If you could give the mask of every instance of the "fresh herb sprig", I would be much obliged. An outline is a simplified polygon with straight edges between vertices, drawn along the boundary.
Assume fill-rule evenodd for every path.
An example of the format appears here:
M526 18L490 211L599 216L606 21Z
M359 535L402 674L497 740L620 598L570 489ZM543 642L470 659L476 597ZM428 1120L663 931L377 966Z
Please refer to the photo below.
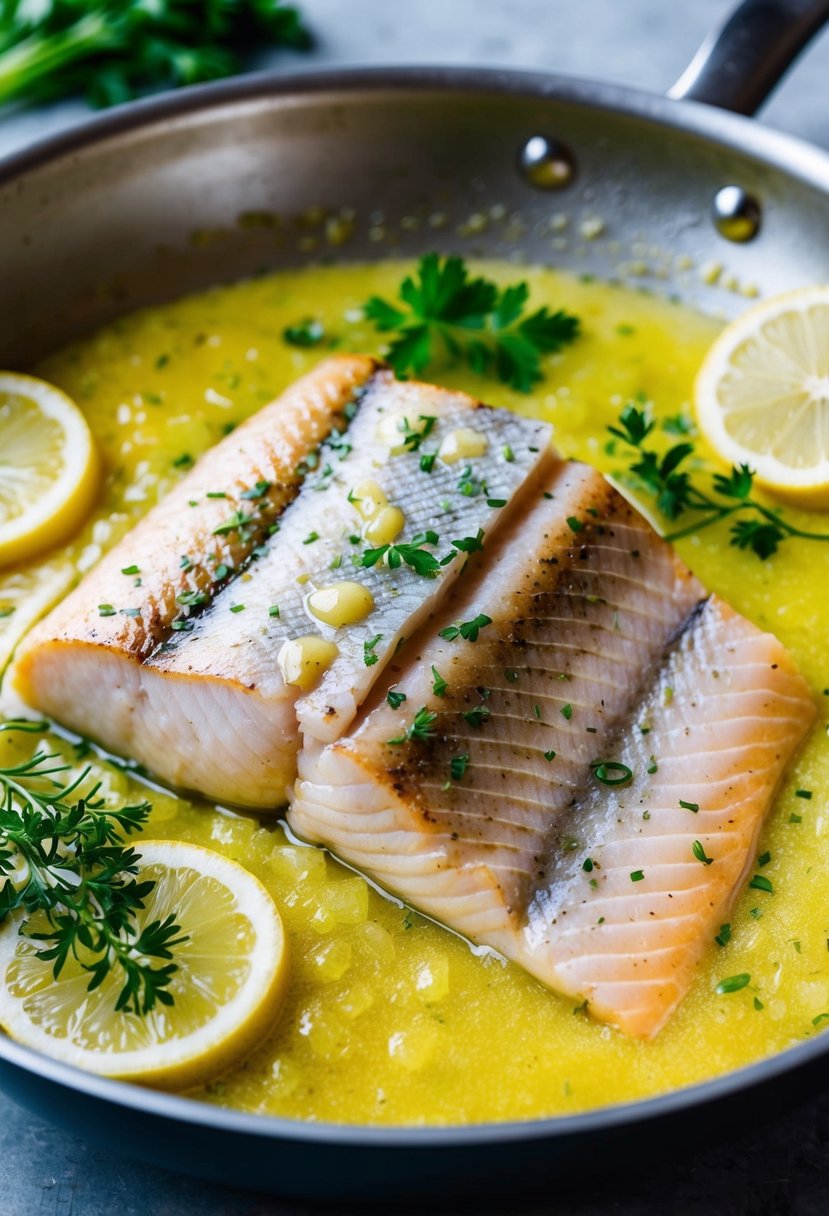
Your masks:
M243 57L267 44L304 49L311 45L310 35L303 25L297 9L275 0L69 0L0 0L0 104L24 101L37 102L82 91L95 107L120 103L146 91L177 87L232 75L241 69Z
M697 533L714 524L733 517L729 543L738 549L751 551L762 561L772 556L786 539L796 537L816 541L829 541L829 533L816 533L799 529L786 520L779 509L770 509L752 496L754 474L747 465L732 466L728 474L712 474L710 492L700 487L687 463L696 451L694 445L687 441L677 442L662 454L646 445L656 424L644 409L629 403L620 413L618 425L608 427L609 432L636 453L626 471L653 497L660 512L673 522L690 515L691 522L665 534L665 539L672 542Z
M116 808L106 808L97 783L82 797L77 792L88 782L90 767L69 779L70 766L59 753L36 749L29 758L0 769L0 872L4 877L0 891L0 921L19 910L25 914L19 933L40 944L36 956L51 963L55 979L72 956L89 974L88 991L97 988L115 968L124 980L114 1008L144 1016L158 1004L173 1005L169 986L176 969L173 951L186 941L173 915L137 929L135 919L155 885L153 881L137 879L139 855L124 839L142 829L151 809L147 802ZM0 731L40 733L48 723L12 720L0 724Z
M362 567L371 568L384 559L390 569L398 569L403 564L407 565L418 575L432 579L440 572L441 562L431 553L421 546L428 544L433 546L439 542L439 536L432 530L415 535L410 543L386 544L365 551L360 559Z
M580 319L560 309L551 313L546 306L528 313L529 286L523 281L503 288L483 277L471 278L464 258L430 253L419 260L415 275L405 277L397 294L404 308L373 295L364 306L364 314L381 333L396 333L386 356L398 375L411 371L417 374L447 358L452 362L462 361L479 374L495 374L504 383L521 392L528 392L543 378L540 356L558 351L579 336Z

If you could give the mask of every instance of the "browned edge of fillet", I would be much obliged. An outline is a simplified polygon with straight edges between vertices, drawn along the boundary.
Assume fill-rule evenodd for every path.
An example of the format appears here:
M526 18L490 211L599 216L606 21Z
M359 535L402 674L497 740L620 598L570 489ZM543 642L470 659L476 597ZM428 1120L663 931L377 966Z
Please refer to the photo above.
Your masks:
M101 561L31 633L19 651L14 670L15 688L27 702L61 717L59 710L37 686L36 669L42 645L101 647L120 654L124 658L141 664L173 634L173 621L186 619L240 571L300 489L305 471L303 463L335 429L347 429L347 408L386 365L371 356L340 356L326 359L210 449L182 479ZM138 567L139 587L123 570ZM101 605L113 607L113 615L102 615ZM226 526L241 515L245 520L237 527ZM181 604L181 596L197 601L193 605ZM225 497L207 497L221 491Z

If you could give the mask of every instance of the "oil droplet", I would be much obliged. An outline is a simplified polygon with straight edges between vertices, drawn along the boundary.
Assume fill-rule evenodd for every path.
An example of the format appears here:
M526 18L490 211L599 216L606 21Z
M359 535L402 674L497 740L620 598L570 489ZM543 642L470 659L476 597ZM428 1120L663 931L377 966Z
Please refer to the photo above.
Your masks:
M392 506L386 506L376 516L366 524L363 530L364 539L374 545L391 544L399 536L405 524L405 516L399 508Z
M339 649L334 643L315 635L309 635L284 642L277 656L277 663L286 685L295 686L307 691L314 687L320 677L339 654Z
M488 446L488 441L485 435L471 428L459 428L448 433L444 438L440 446L438 454L440 459L447 464L453 464L461 460L467 460L482 456L486 453Z
M370 520L374 518L388 505L388 499L383 489L376 481L368 480L363 482L350 492L349 499L364 520Z
M352 581L343 581L327 587L316 590L307 597L307 610L315 618L335 628L358 623L366 618L374 610L375 604L371 591L360 583Z

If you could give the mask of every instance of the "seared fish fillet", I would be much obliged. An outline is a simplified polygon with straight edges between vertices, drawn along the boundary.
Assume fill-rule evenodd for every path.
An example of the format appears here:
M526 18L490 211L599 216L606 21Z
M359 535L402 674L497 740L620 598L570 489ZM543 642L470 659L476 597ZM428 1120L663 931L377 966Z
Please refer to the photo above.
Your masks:
M201 704L188 705L177 688L152 678L146 664L178 631L177 627L200 603L208 601L251 557L302 485L301 465L327 436L347 428L346 410L380 365L367 357L342 357L325 361L211 449L179 483L33 631L17 659L13 675L18 693L31 705L115 751L140 759L165 779L197 787L200 757L188 758L194 747L194 721L213 725L207 773L220 766L238 744L231 726L223 736L223 718L240 710L242 735L253 717L229 688L203 686ZM236 512L250 521L240 528L223 527Z
M430 385L398 382L373 360L330 360L304 385L325 390L327 430L317 424L305 446L296 443L285 469L240 471L233 460L223 469L213 450L197 468L199 488L228 494L212 504L207 529L196 539L168 530L172 512L185 528L194 510L180 504L199 495L191 484L175 492L106 561L37 632L18 666L25 699L115 750L135 757L166 780L227 802L272 810L287 801L294 781L301 726L307 737L331 741L343 732L398 645L437 604L460 573L469 550L481 546L528 478L541 478L554 462L549 427ZM97 606L105 596L120 607L112 581L131 587L120 568L135 563L150 573L149 582L167 614L154 622L150 640L141 617L99 619ZM388 539L412 548L434 568L429 578L406 563L362 565L363 553L383 546L367 537L377 523ZM281 407L269 406L273 424L301 436L307 409L301 381ZM365 606L354 618L315 615L316 593L336 598L344 587ZM245 546L246 563L237 555L211 554L217 532ZM199 555L204 584L181 572L181 555ZM221 582L206 583L221 562L232 567ZM99 631L113 622L114 642L101 644ZM311 465L300 488L296 465ZM281 511L270 505L282 484ZM467 459L452 459L459 449L474 453ZM291 646L300 669L292 676ZM310 652L310 673L300 666Z
M297 834L327 846L417 907L470 938L498 949L552 988L588 1005L594 1015L637 1037L655 1035L685 994L700 956L724 919L753 857L754 842L782 771L815 716L811 695L783 647L704 590L642 518L596 471L562 462L479 556L441 612L390 667L392 704L379 684L351 733L323 749L304 752L290 822Z

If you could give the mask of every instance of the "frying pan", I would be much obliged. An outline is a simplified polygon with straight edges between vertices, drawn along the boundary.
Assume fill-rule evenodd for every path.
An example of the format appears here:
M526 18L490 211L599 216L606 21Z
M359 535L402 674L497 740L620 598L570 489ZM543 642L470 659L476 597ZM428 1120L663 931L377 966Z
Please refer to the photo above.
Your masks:
M748 120L797 53L829 16L829 0L746 0L702 49L668 97L546 75L455 69L327 72L281 78L265 75L198 88L124 108L0 163L0 363L18 367L125 310L270 268L329 258L414 257L432 248L551 264L675 296L704 312L730 316L754 293L766 294L829 278L829 156ZM241 1185L311 1198L396 1198L514 1188L583 1168L641 1161L701 1131L731 1133L749 1117L804 1097L829 1079L829 1033L737 1072L663 1096L574 1116L468 1127L379 1129L302 1123L226 1110L94 1077L0 1039L0 1086L42 1115L160 1164Z

